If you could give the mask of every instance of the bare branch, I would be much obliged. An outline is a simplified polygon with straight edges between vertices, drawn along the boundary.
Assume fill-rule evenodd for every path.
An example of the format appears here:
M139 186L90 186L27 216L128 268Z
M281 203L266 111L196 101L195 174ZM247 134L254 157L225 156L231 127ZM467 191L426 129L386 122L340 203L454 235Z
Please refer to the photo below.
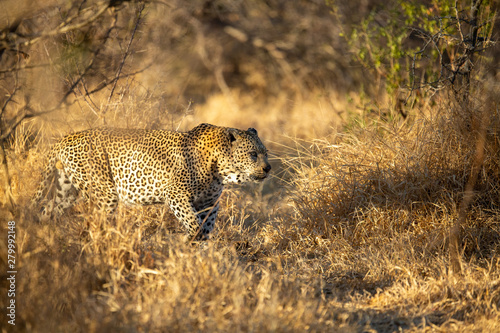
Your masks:
M104 112L107 110L108 106L113 95L118 81L124 65L127 58L130 53L130 48L132 44L135 34L140 23L145 6L144 3L141 3L138 9L136 22L130 38L126 49L121 62L117 71L115 75L114 83L109 96L105 107Z
M13 92L9 94L9 96L4 103L0 112L0 116L4 113L8 105L12 100L12 99L18 90L20 88L17 86L16 85Z
M93 56L88 65L84 69L83 73L79 73L78 78L72 84L68 90L62 98L59 104L59 106L66 102L66 100L74 91L76 87L82 80L87 74L93 66L95 61L97 57L100 53L108 40L112 30L115 29L117 20L115 12L112 21L103 39L98 48L94 51Z
M480 7L482 0L474 0L472 4L469 18L460 17L460 12L458 8L458 1L455 1L455 15L434 18L439 21L439 30L433 34L418 28L412 28L412 32L416 33L424 42L422 47L418 51L414 52L411 63L410 72L409 89L406 101L408 101L412 94L417 90L425 88L439 89L448 86L452 88L458 98L459 94L463 100L467 100L469 92L471 73L474 66L474 54L481 52L495 44L490 41L488 37L478 37L478 31L484 24L479 24L478 19ZM417 63L428 50L430 44L437 53L439 66L439 76L436 80L419 82L417 80ZM464 35L463 24L468 24L470 27L470 33L466 36ZM455 88L460 79L464 79L464 84L458 89ZM458 32L458 37L453 35L453 32ZM454 54L452 58L448 58L450 54Z
M27 105L22 108L22 110L16 116L15 118L11 120L9 124L2 124L5 125L1 129L0 141L2 141L6 139L17 127L22 121L28 118L30 118L34 116L35 115L31 111L31 108Z
M98 19L110 6L108 1L104 1L98 3L96 7L99 8L95 14L81 22L71 25L65 25L64 22L56 29L36 34L30 35L23 35L18 33L12 32L7 34L7 39L13 42L8 44L10 44L13 49L15 46L20 45L28 46L36 43L43 38L54 36L66 33L71 31L80 29L88 25Z
M458 0L455 0L455 7L454 5L456 19L457 21L458 30L460 34L461 38L461 40L464 40L464 37L460 20L458 8L457 2L458 4Z
M88 96L100 91L105 88L111 84L113 84L118 80L124 78L132 77L143 72L147 69L152 66L152 63L148 64L148 65L137 71L126 74L123 74L108 81L106 81L98 85L97 87L90 91L86 92L87 97Z

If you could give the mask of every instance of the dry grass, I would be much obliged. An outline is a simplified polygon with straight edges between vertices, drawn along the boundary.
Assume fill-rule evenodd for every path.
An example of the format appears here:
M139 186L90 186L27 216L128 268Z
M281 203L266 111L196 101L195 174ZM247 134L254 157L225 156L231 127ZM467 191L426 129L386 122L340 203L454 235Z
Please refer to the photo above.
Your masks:
M448 272L447 242L448 228L457 217L457 209L474 149L474 136L463 129L457 117L443 109L402 122L376 122L320 140L311 140L315 133L304 134L308 139L289 139L280 136L264 123L250 124L270 136L269 146L274 148L275 177L263 186L232 187L224 194L218 229L214 238L205 248L183 244L182 231L168 209L163 207L131 208L122 207L111 217L103 216L82 204L60 218L45 224L36 223L31 211L23 208L15 218L17 223L18 259L17 294L18 310L15 331L133 331L260 331L407 331L494 331L500 329L500 263L498 259L500 249L496 147L498 114L491 113L487 157L477 189L479 193L463 230L464 274L459 277ZM21 143L15 143L9 157L14 173L15 192L21 206L27 201L38 182L31 174L40 170L46 146L23 152ZM156 108L153 103L134 100L116 105L122 115L135 104L142 113L141 117L119 120L139 124L146 116L152 118ZM189 117L203 121L217 121L217 110L227 106L215 103L210 114L204 107L176 120L190 123ZM279 105L270 108L265 117L278 117ZM58 132L42 127L46 137ZM6 247L1 247L2 258L6 258ZM279 146L288 141L287 149Z

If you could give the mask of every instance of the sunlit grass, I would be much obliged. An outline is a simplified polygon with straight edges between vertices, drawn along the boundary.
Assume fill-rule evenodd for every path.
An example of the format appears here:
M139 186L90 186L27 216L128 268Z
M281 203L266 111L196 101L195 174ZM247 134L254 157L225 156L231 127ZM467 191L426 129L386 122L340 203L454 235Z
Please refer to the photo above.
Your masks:
M226 105L219 101L187 112L174 122L159 118L156 126L166 128L179 125L183 130L198 122L220 122L228 126L256 128L271 152L273 175L265 184L228 188L221 199L221 211L213 239L205 246L185 245L182 229L166 207L121 207L111 216L102 215L82 203L59 218L45 223L36 222L35 213L24 207L38 183L36 175L41 169L48 146L43 140L26 150L22 141L16 141L9 156L20 212L15 218L18 226L18 308L16 329L20 331L225 331L346 331L440 331L499 330L500 287L498 204L496 132L493 120L486 162L477 188L478 194L463 230L463 276L451 275L448 269L447 239L449 227L455 220L474 147L474 135L464 131L457 120L441 109L435 117L419 115L410 120L393 124L374 121L347 131L331 131L333 123L342 124L335 114L318 122L322 135L315 131L303 132L300 138L286 134L309 124L309 116L284 122L279 132L271 121L284 113L281 106L271 105L266 112L250 116L247 108L238 105L234 118L226 117ZM126 116L111 124L119 127L151 125L144 120L155 114L156 106L145 101L130 100L116 106ZM37 135L50 141L62 131L42 126ZM126 113L134 107L141 112ZM304 106L316 104L309 100Z

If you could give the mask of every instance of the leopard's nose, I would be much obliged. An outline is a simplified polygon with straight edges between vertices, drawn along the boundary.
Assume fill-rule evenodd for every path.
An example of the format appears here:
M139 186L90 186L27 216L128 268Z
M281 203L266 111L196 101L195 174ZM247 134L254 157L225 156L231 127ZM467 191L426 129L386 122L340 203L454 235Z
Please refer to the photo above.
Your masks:
M268 164L262 169L267 173L269 173L270 169L271 171L271 166L272 165Z

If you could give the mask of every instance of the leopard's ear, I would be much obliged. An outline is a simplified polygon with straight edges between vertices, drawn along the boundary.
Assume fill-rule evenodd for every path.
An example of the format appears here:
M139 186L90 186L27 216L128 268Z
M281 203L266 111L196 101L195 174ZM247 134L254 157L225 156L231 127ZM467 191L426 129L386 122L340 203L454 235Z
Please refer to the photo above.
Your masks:
M230 143L232 143L236 141L241 135L240 136L240 131L237 129L232 128L228 128L228 132Z
M258 134L256 129L252 128L248 128L247 132L257 136Z

